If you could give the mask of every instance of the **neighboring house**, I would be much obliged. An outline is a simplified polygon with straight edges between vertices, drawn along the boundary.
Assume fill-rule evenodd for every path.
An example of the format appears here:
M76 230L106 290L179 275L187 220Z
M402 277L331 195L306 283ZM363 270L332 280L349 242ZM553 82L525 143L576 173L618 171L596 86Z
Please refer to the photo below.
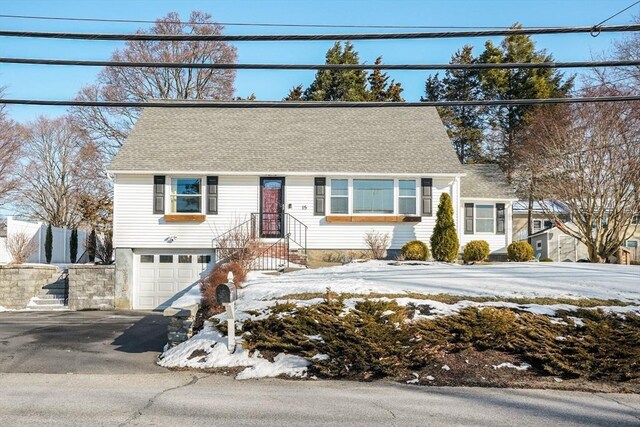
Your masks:
M527 240L529 235L528 230L528 209L529 205L528 201L523 200L519 200L513 203L513 241ZM539 202L534 201L532 207L532 234L534 234L552 227L554 225L552 220L546 215ZM546 201L545 204L551 209L559 213L559 217L568 220L570 215L562 204L552 201Z
M391 257L408 241L418 239L428 243L434 226L439 197L444 191L452 196L455 220L461 244L476 239L488 240L493 253L504 253L512 237L511 210L515 196L496 166L461 166L435 108L423 107L328 107L292 108L276 103L269 107L215 108L146 108L108 169L114 180L114 242L116 257L116 304L121 307L163 308L178 294L203 276L215 260L217 249L235 226L246 227L274 248L319 259L339 251L365 251L364 237L371 231L389 234ZM283 257L272 253L271 258Z
M47 225L45 223L16 218L8 216L5 229L0 229L0 264L7 264L13 261L7 247L7 242L11 240L16 234L24 234L31 240L33 247L33 254L28 258L27 263L46 263L45 245ZM52 256L51 263L63 265L71 263L70 256L70 239L72 230L67 228L52 227ZM78 230L77 262L86 262L88 258L85 251L85 243L87 235L86 231Z

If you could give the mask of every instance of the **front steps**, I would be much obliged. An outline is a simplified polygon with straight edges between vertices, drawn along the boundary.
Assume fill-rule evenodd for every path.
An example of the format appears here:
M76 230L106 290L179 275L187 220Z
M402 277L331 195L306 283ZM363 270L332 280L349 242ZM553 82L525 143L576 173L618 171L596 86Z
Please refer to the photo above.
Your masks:
M68 290L67 271L65 270L55 282L43 286L38 295L32 298L27 305L27 310L42 311L59 311L68 310Z
M307 256L304 249L293 249L284 241L273 243L261 241L256 244L256 251L259 255L254 259L254 268L257 270L279 270L283 268L294 267L306 267L307 261Z

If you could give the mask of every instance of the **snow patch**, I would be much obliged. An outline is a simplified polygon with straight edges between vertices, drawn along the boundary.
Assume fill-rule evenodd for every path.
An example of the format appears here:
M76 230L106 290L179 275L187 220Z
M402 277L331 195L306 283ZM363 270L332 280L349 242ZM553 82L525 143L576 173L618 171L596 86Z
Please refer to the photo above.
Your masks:
M326 354L324 354L318 353L312 357L312 360L317 360L322 361L331 359L330 358L330 356Z
M520 367L511 363L505 363L507 362L496 365L492 365L494 369L508 368L517 370L518 371L525 371L532 367L530 366L532 365L525 363L521 363Z
M310 363L304 359L298 356L281 353L276 356L272 362L262 357L258 350L252 354L242 346L242 340L237 340L235 350L231 353L227 349L228 339L207 322L203 330L192 338L164 352L158 363L161 366L169 368L183 367L202 369L232 367L248 367L238 374L236 378L241 379L272 377L283 375L295 377L301 377L305 376Z

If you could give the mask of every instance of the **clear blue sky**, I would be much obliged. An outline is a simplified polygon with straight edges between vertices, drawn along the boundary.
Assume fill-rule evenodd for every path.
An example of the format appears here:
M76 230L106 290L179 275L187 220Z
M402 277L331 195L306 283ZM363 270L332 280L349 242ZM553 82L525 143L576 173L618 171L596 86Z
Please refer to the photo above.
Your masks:
M0 14L40 15L124 19L154 19L176 10L184 18L193 10L201 10L211 13L215 20L223 22L262 22L295 23L469 26L508 26L516 22L529 26L593 25L630 4L631 0L358 0L349 1L329 0L312 1L294 0L236 0L232 1L164 0L1 0ZM57 67L0 64L0 86L7 86L7 98L72 99L81 86L92 83L99 68ZM385 63L434 63L447 62L454 51L465 44L473 44L481 50L484 39L450 39L446 40L374 41L354 42L362 60L372 62L381 54ZM122 42L21 39L1 39L0 56L88 59L108 59L111 52ZM321 63L332 42L247 43L237 42L239 62ZM294 84L306 84L313 80L313 71L245 71L237 72L236 94L244 97L254 92L259 100L280 100ZM535 37L538 47L547 49L558 60L568 61L587 60L610 47L612 40L622 35L602 34L596 38L586 35L542 36ZM61 22L0 18L0 29L52 31L134 32L141 24ZM422 93L427 72L422 71L389 72L394 79L402 82L406 100L418 100ZM12 106L9 111L15 119L21 121L31 120L40 114L57 115L64 113L64 108ZM226 34L326 32L336 32L341 30L240 27L226 27ZM640 14L639 6L611 20L608 24L630 23L632 15Z

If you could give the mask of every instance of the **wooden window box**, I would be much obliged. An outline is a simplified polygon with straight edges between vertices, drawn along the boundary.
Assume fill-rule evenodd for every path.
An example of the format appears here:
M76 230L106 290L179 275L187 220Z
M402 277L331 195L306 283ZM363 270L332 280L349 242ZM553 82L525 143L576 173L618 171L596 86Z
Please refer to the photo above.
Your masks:
M203 222L206 220L206 216L202 214L165 214L163 218L164 218L165 222Z
M421 216L389 215L374 215L370 216L360 215L330 215L325 217L328 223L417 223L421 222Z

